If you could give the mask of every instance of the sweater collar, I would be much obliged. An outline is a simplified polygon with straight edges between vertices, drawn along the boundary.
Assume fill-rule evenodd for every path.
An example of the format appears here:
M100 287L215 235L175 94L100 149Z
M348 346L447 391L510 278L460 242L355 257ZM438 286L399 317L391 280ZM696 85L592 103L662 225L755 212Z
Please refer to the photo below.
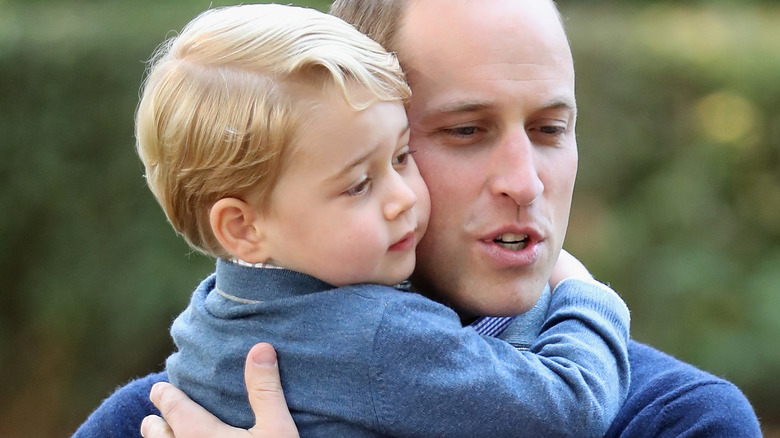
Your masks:
M320 292L333 289L333 286L307 274L281 268L260 268L240 265L219 257L216 264L216 289L222 294L244 302L253 302L280 299Z

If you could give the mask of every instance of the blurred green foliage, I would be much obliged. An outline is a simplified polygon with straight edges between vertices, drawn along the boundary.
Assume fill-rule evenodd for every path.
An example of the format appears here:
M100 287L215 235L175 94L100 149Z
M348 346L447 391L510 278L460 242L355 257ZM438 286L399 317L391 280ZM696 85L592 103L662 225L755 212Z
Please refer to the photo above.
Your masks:
M774 346L780 333L780 102L780 8L776 5L727 5L703 7L668 3L629 8L585 6L574 2L563 7L575 59L578 80L580 169L567 245L598 276L623 294L632 310L632 335L738 384L750 396L765 424L780 421L780 384L772 377L780 368L780 350Z
M597 276L622 292L633 312L633 336L737 383L750 396L767 428L780 422L780 385L772 373L780 368L780 349L773 347L780 332L780 83L780 8L769 2L640 2L631 7L617 1L560 1L574 51L578 82L580 169L567 245ZM4 286L0 301L0 437L51 437L68 435L108 393L131 378L159 369L172 347L166 328L184 307L194 286L213 268L213 261L192 252L172 231L145 185L134 149L132 121L146 60L160 42L205 8L230 1L0 1L0 200L6 212L0 215L0 273ZM325 8L327 0L308 4Z

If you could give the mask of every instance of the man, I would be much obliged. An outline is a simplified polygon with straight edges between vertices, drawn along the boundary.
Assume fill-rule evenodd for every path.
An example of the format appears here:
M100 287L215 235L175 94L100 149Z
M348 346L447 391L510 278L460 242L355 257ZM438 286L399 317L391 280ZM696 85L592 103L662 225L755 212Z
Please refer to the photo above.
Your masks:
M482 315L515 315L527 311L537 302L556 261L565 234L577 165L575 133L576 111L573 60L555 5L549 0L449 0L401 1L345 0L334 3L333 10L397 54L406 73L413 95L408 111L412 132L410 145L431 193L432 207L429 229L418 250L418 265L412 280L418 290L455 308L467 323ZM633 377L629 396L607 436L761 436L759 424L748 401L735 386L644 345L632 341L629 350ZM157 386L152 395L179 436L295 436L278 392L273 356L266 344L251 351L247 364L248 384L260 427L249 431L228 430L208 415L191 415L197 408L172 387ZM160 419L145 422L145 437L174 436ZM264 404L258 394L271 394Z

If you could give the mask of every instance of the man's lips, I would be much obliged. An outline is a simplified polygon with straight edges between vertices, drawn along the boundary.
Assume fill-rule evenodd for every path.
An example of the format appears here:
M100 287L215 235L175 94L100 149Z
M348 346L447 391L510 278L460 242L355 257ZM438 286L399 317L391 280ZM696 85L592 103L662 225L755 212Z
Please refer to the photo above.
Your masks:
M415 244L415 235L413 231L410 231L400 240L389 247L389 251L406 251L414 248Z
M484 235L480 240L485 255L496 264L501 267L513 267L530 266L536 263L541 255L541 247L540 243L544 240L541 233L533 227L507 227Z
M514 251L521 250L527 247L531 242L531 238L528 234L514 233L503 233L492 240L493 242L502 247Z
M483 234L479 239L487 243L492 242L508 249L522 249L529 246L544 240L541 233L537 228L529 226L522 227L514 226L507 226Z

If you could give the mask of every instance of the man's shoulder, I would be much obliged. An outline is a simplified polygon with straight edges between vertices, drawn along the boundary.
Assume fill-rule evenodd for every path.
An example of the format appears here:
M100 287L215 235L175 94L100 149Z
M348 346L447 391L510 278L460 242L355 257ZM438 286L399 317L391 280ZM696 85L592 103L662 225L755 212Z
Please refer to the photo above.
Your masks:
M87 419L74 434L72 438L103 437L137 437L140 433L140 424L144 417L152 414L159 415L159 412L149 399L149 392L154 384L161 381L168 381L167 373L163 371L133 380L119 388L103 401L97 409L91 413Z
M761 436L759 424L753 408L743 393L732 383L649 346L632 340L628 347L631 370L631 383L627 399L607 435L612 437L625 436L637 437L642 436L666 437L679 436L721 436L750 437Z

